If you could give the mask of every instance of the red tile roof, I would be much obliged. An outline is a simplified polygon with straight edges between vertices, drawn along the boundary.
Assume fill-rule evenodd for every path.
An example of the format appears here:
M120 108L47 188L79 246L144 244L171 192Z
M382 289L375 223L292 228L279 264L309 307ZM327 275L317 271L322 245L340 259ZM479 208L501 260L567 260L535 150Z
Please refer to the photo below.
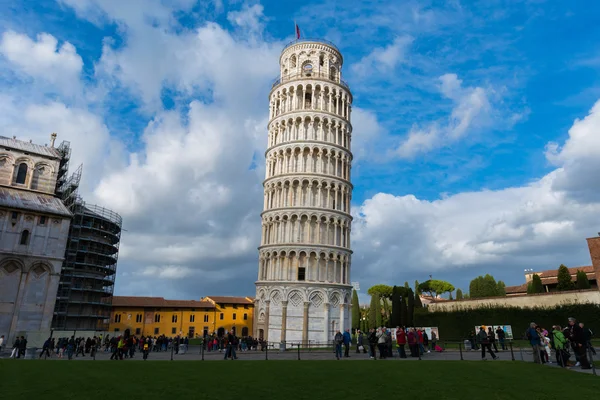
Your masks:
M558 269L552 270L547 270L539 272L535 272L532 274L537 274L541 279L543 285L552 285L558 283L557 274L558 276ZM588 280L592 281L596 279L593 266L584 266L580 267L569 268L570 273L573 281L575 281L577 272L580 270L586 273ZM528 283L524 283L524 284L516 286L510 286L506 287L506 293L509 294L526 293L527 291Z
M208 301L186 300L168 300L161 297L146 297L124 296L112 296L112 307L133 307L156 308L215 308L214 304Z
M250 305L254 304L254 299L247 297L240 297L220 296L206 296L200 300L207 301L211 301L215 303L234 304Z

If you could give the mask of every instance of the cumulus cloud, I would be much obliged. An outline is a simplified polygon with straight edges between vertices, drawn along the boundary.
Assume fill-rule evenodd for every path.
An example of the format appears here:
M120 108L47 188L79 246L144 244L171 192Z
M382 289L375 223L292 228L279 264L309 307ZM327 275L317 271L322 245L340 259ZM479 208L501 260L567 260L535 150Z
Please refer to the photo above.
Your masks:
M411 158L419 154L424 153L461 139L472 130L488 126L491 121L491 106L486 88L478 87L463 87L462 82L455 74L445 74L439 77L439 90L444 97L452 101L453 107L449 116L443 120L435 121L424 127L413 126L405 139L396 150L396 154L402 158Z
M409 48L413 42L414 38L409 35L403 35L395 38L392 43L384 47L375 48L372 52L365 56L357 63L351 66L352 71L360 75L372 74L374 71L387 72L391 71L398 65L404 61Z
M80 89L80 76L83 64L81 57L77 53L76 48L68 42L59 43L55 37L46 33L37 34L37 40L33 40L26 35L11 31L4 32L0 41L0 53L21 72L42 83L49 83L71 95Z
M563 263L575 266L590 263L584 238L598 232L597 221L589 217L600 213L600 200L597 189L591 182L597 178L600 167L595 159L600 151L600 100L585 118L574 122L564 146L551 145L547 153L548 160L553 162L559 167L545 176L524 186L492 191L486 190L456 194L433 201L421 200L412 195L398 196L380 193L367 200L356 210L352 237L356 258L352 265L361 265L364 269L352 271L370 285L381 281L396 282L403 276L421 276L426 280L429 274L441 275L451 279L457 269L472 269L471 275L493 273L498 277L511 280L525 268L542 269L554 268ZM465 287L469 281L457 282Z

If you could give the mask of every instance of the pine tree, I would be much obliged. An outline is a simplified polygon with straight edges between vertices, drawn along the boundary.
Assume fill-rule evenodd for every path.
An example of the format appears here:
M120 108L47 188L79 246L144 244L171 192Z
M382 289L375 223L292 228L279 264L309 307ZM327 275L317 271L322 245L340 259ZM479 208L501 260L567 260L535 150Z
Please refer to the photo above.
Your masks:
M577 271L576 280L576 288L580 290L590 289L591 287L590 283L587 277L587 274L583 271L579 270Z
M558 269L557 280L558 280L557 289L559 291L565 291L574 289L574 285L572 280L571 275L567 267L561 264Z
M379 308L379 299L378 295L373 295L372 297L371 295L371 300L369 310L368 320L369 328L376 328L377 326L377 315Z
M453 300L452 292L449 292L449 300Z
M381 300L379 295L375 295L376 300L375 305L376 309L375 318L376 316L375 323L375 327L381 327L383 322L382 319L381 304Z
M414 295L414 308L417 309L423 308L423 305L421 301L420 294L416 293Z
M394 327L401 325L401 309L402 307L401 302L401 298L400 287L394 286L392 294L392 304L391 325Z
M506 286L504 282L502 281L498 281L497 284L497 296L506 296Z
M415 293L410 289L408 290L407 299L407 316L406 325L411 327L414 326L414 320L415 298Z
M409 289L410 287L408 282L406 280L404 286L406 289Z
M404 327L408 326L408 302L409 292L409 288L407 291L406 289L404 296L402 296L401 304L400 325Z
M457 289L456 294L456 300L463 300L463 294L461 289L459 289L461 288Z
M355 329L360 329L360 308L358 296L356 290L353 290L352 297L352 328Z
M414 293L419 294L421 294L421 290L419 288L419 284L418 280L415 280L415 282Z
M544 289L543 288L543 284L542 284L540 276L536 274L534 274L531 281L528 286L527 293L527 294L531 294L542 293Z

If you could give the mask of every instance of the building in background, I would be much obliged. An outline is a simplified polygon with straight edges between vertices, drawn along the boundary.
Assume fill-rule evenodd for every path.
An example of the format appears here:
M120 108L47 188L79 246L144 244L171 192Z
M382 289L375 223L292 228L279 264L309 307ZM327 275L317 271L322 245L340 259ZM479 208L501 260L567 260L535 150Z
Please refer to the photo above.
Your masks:
M557 292L558 278L558 268L555 269L538 272L527 271L525 275L525 284L514 286L509 286L505 288L507 296L526 295L528 286L532 280L535 273L540 277L545 292L551 293L552 292ZM582 271L585 272L588 280L592 289L598 289L598 286L595 272L593 266L582 266L578 267L568 268L570 274L573 282L576 283L576 276L578 271Z
M264 210L262 214L262 237L259 252L258 278L256 282L256 308L255 335L271 342L330 342L337 331L349 327L351 290L350 279L351 262L350 235L352 218L350 212L352 188L350 173L352 160L351 145L352 127L350 121L351 106L353 98L348 86L341 78L343 56L333 44L320 40L297 40L285 46L280 57L280 75L273 85L269 97L268 146L266 152L266 176L264 182Z
M56 331L97 331L101 332L108 330L111 307L111 298L113 294L122 226L122 217L115 212L98 205L88 204L77 194L82 172L82 165L70 176L67 176L71 149L65 149L62 155L58 178L58 194L72 215L66 251L56 298L52 328Z
M7 343L11 344L17 334L27 336L30 346L40 345L50 330L57 290L62 269L68 237L71 214L58 195L64 154L69 151L69 142L64 142L57 148L53 147L57 134L52 134L50 147L0 136L0 335L5 335Z
M200 300L168 300L161 297L148 297L114 296L112 300L112 311L110 321L109 333L120 332L129 329L132 334L157 336L161 335L170 336L180 335L192 338L213 334L222 336L227 332L232 331L239 335L246 336L251 334L254 308L253 299L244 297L206 297Z

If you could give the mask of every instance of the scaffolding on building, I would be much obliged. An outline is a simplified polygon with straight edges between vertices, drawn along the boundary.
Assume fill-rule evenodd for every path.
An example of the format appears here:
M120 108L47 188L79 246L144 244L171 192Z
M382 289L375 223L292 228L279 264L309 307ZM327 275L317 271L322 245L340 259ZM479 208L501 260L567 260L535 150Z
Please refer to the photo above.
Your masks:
M108 327L115 279L122 223L122 217L113 211L100 206L85 203L78 194L78 190L82 172L82 164L71 176L67 177L70 149L68 142L63 142L58 148L63 156L60 165L56 192L73 215L56 300L52 327L56 330L105 331Z

